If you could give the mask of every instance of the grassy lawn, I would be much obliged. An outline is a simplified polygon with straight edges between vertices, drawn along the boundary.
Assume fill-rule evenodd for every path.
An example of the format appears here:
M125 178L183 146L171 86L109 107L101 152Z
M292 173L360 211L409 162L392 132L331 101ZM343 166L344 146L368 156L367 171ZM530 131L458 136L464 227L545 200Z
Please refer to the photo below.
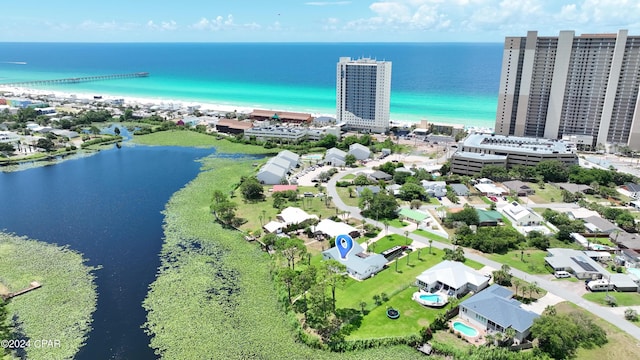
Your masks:
M478 270L485 266L484 265L480 263L470 259L466 259L464 263L466 265L476 270Z
M561 202L562 200L561 190L558 188L550 184L545 184L544 189L541 189L537 183L527 183L531 188L535 190L535 194L528 197L535 203L542 203ZM524 201L526 204L526 199Z
M631 292L630 293L624 292L618 292L610 291L608 294L612 296L617 300L618 306L635 306L640 305L640 294ZM608 306L604 299L607 294L606 292L590 292L582 296L584 299L603 305Z
M247 231L254 231L261 228L263 224L276 219L277 214L281 211L273 207L273 199L270 192L267 191L265 186L265 191L266 197L264 201L252 202L244 202L239 190L235 191L234 196L231 200L237 204L236 214L241 217L248 221L240 227ZM323 198L315 197L308 198L302 198L295 202L287 202L285 208L290 206L300 208L308 213L317 215L323 219L336 215L336 208L332 203L327 207ZM317 189L310 187L298 187L301 193L308 191L317 193Z
M426 202L423 203L426 205L440 205L440 203L438 199L433 197L428 197Z
M369 312L362 320L361 326L346 338L350 340L356 339L379 338L395 336L404 336L418 333L421 328L432 322L441 310L427 308L421 305L411 299L413 293L417 291L417 287L411 286L392 297L386 302ZM389 306L400 311L400 318L393 320L388 318L386 314L386 310Z
M344 286L336 290L336 299L338 308L345 308L360 309L360 302L363 301L367 303L366 309L371 310L375 307L373 296L385 293L391 298L397 293L406 289L406 287L414 283L416 276L425 270L442 261L443 250L433 249L431 254L423 250L421 253L421 261L417 257L417 252L409 253L409 265L407 265L407 256L398 259L398 272L395 271L395 263L392 262L387 269L385 269L373 277L363 281L359 281L349 278Z
M224 139L219 140L214 136L191 131L179 130L168 130L145 135L134 136L132 142L145 145L178 146L203 147L215 147L218 152L227 153L262 154L274 154L278 152L278 149L266 149L260 146L234 143Z
M582 360L597 360L606 359L629 360L638 358L638 350L637 341L629 335L602 319L596 317L573 304L568 302L562 302L555 306L558 313L568 313L576 311L584 313L593 320L596 324L604 329L607 335L608 343L603 346L590 349L579 348L575 358Z
M409 225L409 223L398 219L393 219L389 221L389 226L395 227L398 228L402 228L408 225Z
M342 176L342 180L351 180L355 179L356 176L353 174L348 174L343 177Z
M336 187L337 192L339 196L345 204L349 206L358 207L358 203L359 201L356 193L355 192L355 188L351 187L353 190L353 197L349 197L348 188L349 187Z
M532 274L550 274L549 270L546 269L545 264L546 264L544 259L547 254L546 251L529 249L530 250L524 250L523 262L521 259L521 250L512 250L505 254L485 254L488 258L499 263L506 264L513 268Z
M376 253L380 253L391 248L395 246L400 246L407 245L407 239L403 236L396 234L390 234L392 235L385 236L380 239L369 245L369 248L373 250L374 248ZM409 243L412 241L409 239Z
M451 241L448 239L431 233L427 231L420 229L416 229L418 230L413 231L413 233L432 240L437 241L442 243L451 244Z

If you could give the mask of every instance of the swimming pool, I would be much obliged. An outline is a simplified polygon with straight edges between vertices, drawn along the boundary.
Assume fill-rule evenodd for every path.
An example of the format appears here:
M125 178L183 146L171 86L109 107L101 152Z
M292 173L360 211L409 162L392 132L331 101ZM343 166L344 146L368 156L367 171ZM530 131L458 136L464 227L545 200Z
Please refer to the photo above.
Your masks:
M457 321L453 323L453 326L454 330L458 331L466 336L473 337L477 336L479 332L475 329L463 323Z
M419 297L421 300L435 303L439 303L444 302L444 298L443 300L439 295L435 294L423 294L425 295L420 295Z
M448 302L448 298L444 295L427 293L422 291L413 293L412 299L420 304L425 306L436 307L441 307L445 306Z

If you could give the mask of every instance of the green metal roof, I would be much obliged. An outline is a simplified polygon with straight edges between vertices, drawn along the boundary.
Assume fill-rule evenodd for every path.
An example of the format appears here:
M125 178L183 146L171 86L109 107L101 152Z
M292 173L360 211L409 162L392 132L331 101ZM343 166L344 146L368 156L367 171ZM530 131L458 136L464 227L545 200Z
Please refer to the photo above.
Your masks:
M486 222L495 221L499 222L502 221L502 214L497 211L493 210L488 210L476 209L477 215L478 213L479 220L481 223Z
M403 216L413 220L417 222L421 222L429 217L429 215L413 210L406 208L402 208L399 213L400 216Z

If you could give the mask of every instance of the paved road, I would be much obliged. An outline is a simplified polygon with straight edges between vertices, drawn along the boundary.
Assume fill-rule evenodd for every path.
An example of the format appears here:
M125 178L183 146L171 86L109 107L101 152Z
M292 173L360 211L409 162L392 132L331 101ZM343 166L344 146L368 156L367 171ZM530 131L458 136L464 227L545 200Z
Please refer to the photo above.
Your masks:
M559 297L574 303L584 309L616 326L631 335L639 341L638 346L640 346L640 328L625 319L608 307L601 306L583 299L583 298L540 276L532 275L516 269L512 269L511 273L515 276L529 282L535 281L541 288ZM385 225L372 219L364 218L360 215L360 209L356 207L348 206L341 200L336 190L336 181L348 174L362 171L362 169L352 169L335 175L327 184L327 195L332 197L335 205L341 210L349 212L351 217L371 223L383 229ZM469 249L465 249L465 256L484 265L498 269L503 265L470 251ZM424 244L428 244L428 239L410 232L409 237L413 240ZM437 248L443 249L452 246L435 241L431 245ZM389 232L404 236L404 234L402 230L389 226ZM545 207L553 207L549 203Z

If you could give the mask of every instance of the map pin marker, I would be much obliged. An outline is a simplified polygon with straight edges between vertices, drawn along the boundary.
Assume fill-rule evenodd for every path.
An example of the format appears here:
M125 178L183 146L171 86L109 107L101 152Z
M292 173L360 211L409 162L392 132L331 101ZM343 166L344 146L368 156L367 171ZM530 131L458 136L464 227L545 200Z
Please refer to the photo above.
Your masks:
M342 259L345 260L347 259L347 256L352 249L353 247L353 239L348 235L338 235L335 240L336 246L339 252Z

